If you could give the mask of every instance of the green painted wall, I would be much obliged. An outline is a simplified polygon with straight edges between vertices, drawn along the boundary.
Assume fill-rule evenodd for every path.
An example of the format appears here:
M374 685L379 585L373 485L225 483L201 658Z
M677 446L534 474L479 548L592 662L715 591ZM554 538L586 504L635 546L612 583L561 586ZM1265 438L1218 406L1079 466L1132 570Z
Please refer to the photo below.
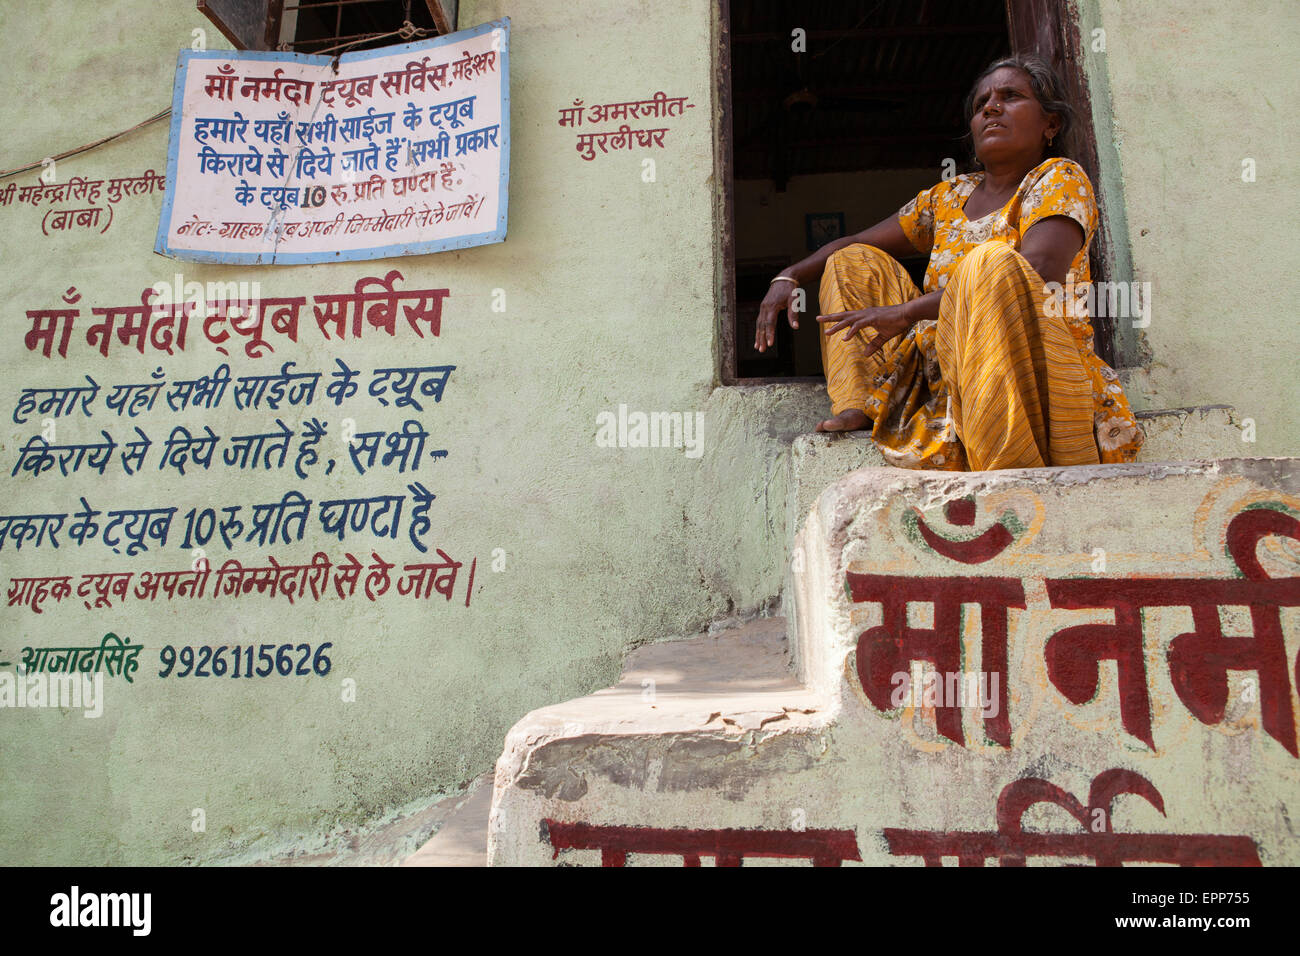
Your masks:
M1103 194L1121 255L1119 276L1152 283L1153 309L1149 327L1125 341L1126 358L1141 365L1128 379L1135 404L1158 408L1226 402L1255 422L1257 442L1243 445L1243 455L1292 455L1300 442L1300 390L1293 366L1300 342L1293 306L1300 288L1293 265L1300 253L1300 240L1294 227L1300 178L1294 159L1297 148L1295 51L1300 40L1300 6L1276 0L1249 0L1231 5L1204 0L1084 0L1079 5L1103 171ZM1243 161L1254 160L1254 182L1243 181ZM1098 29L1104 30L1105 51L1095 49ZM1121 217L1110 214L1119 202Z
M21 347L27 309L52 308L75 285L85 308L138 301L141 289L182 272L188 281L258 281L268 296L349 291L357 278L402 270L407 288L450 287L438 340L369 340L343 351L312 344L276 353L309 369L329 369L335 356L371 368L406 360L459 366L427 426L450 455L431 472L437 546L479 564L472 607L381 601L309 604L130 605L92 612L68 600L38 615L0 605L0 659L14 660L21 647L93 642L110 629L148 647L133 685L110 681L102 719L54 710L0 710L0 844L7 863L171 863L273 853L304 835L357 824L456 787L492 766L508 728L527 711L610 684L629 646L693 631L714 618L767 605L780 590L788 445L825 407L811 387L717 387L719 255L714 149L715 5L698 0L471 0L461 5L461 25L511 16L512 153L509 239L499 245L431 256L325 266L234 268L173 262L151 253L161 202L157 194L118 203L110 231L40 234L40 212L0 207L0 294L9 341L0 358L0 477L9 512L71 511L82 494L114 507L174 502L181 508L271 500L287 481L236 474L7 478L18 449L39 427L9 419L19 388L70 384L88 371L102 383L145 381L160 363L171 379L210 372L218 358L202 346L172 358L117 348L107 361L83 349L49 361ZM1199 45L1201 63L1111 26L1108 66L1131 226L1173 236L1164 247L1134 239L1136 266L1183 306L1161 304L1149 333L1156 360L1148 403L1232 402L1259 421L1260 453L1285 453L1295 448L1294 379L1286 374L1284 288L1293 242L1247 226L1282 208L1286 178L1282 64L1262 63L1267 81L1222 95L1216 63L1232 74L1295 25L1227 11L1234 32L1182 26ZM0 168L22 165L125 128L169 104L176 54L202 26L212 48L225 42L189 1L20 2L0 6L0 45L11 91L0 106ZM278 683L157 679L157 647L293 639L335 642L331 676ZM649 184L638 151L581 160L556 111L580 97L589 104L645 97L661 89L698 105L674 121ZM618 409L704 413L704 453L597 447L597 415ZM58 165L58 177L106 178L165 169L167 126L160 123ZM158 567L90 549L2 550L0 577ZM78 438L139 425L159 439L176 421L166 408L136 418L80 420ZM355 478L343 485L316 476L298 487L310 497L391 492L392 484ZM231 408L206 419L220 435L250 431L271 421ZM343 551L316 532L283 553L304 562L316 550ZM1242 142L1259 160L1259 182L1239 183ZM1207 145L1204 132L1244 117L1246 129ZM365 428L394 427L402 418L366 408ZM1106 2L1105 22L1135 24L1141 17ZM1193 161L1201 198L1189 202L1184 168ZM340 700L343 677L357 681L356 702ZM1228 237L1191 226L1237 222ZM191 830L193 809L206 811L206 833ZM409 562L415 553L400 541L387 550ZM495 289L506 291L506 312L491 310ZM188 567L187 554L168 551L171 567ZM505 570L490 570L496 548L505 552ZM233 374L248 374L251 362L231 359ZM1224 371L1224 351L1243 357Z
M6 782L0 797L5 862L147 863L214 860L236 851L271 852L301 834L352 824L460 785L493 765L508 728L528 710L609 684L629 645L697 629L710 619L762 605L779 591L786 453L793 434L817 413L808 389L715 389L715 248L711 5L696 2L556 4L540 1L464 4L461 24L512 16L512 157L509 238L504 244L418 258L323 266L231 268L176 262L152 254L160 196L121 202L110 232L40 235L40 213L10 205L1 210L0 276L10 341L0 360L7 409L21 387L65 385L89 370L99 382L148 381L156 357L116 348L107 360L83 348L51 361L20 348L28 308L51 308L75 284L86 306L137 302L142 288L182 272L187 280L260 281L265 295L348 291L359 277L400 269L409 288L450 287L441 337L409 354L410 340L367 340L360 349L284 351L306 368L392 364L395 357L458 365L442 403L424 420L449 457L428 475L439 548L479 563L473 606L407 604L392 595L373 604L214 603L200 616L158 604L94 612L66 600L39 615L0 607L0 659L15 659L21 647L92 641L111 628L148 646L134 684L109 683L104 717L87 721L76 711L4 710L0 752ZM225 42L188 2L66 2L5 4L0 41L15 95L4 100L1 167L17 166L124 128L170 104L176 53L203 26L213 48ZM68 510L85 493L97 504L255 502L280 496L287 484L212 469L206 476L4 477L5 497L26 512ZM336 642L330 677L274 683L158 680L156 649L165 643L218 645L282 639ZM639 152L581 160L556 111L580 96L589 104L648 96L661 89L699 105L674 121L653 183L644 183ZM633 410L704 413L704 452L596 447L597 416L622 404ZM59 177L107 178L165 169L168 127L161 123L57 166ZM100 548L0 552L3 575L78 574L133 566ZM219 359L208 347L162 361L170 378L209 372ZM7 470L38 424L14 425L6 412L0 435ZM219 434L251 432L274 416L242 413L206 418ZM345 486L314 478L300 486L310 498L371 488L355 475ZM319 546L338 555L316 528L300 545L275 549L305 561ZM176 417L164 408L129 422L153 433L171 429ZM357 681L357 702L340 701L343 676ZM359 421L358 429L395 426L400 416ZM206 810L206 833L191 832L192 809ZM506 312L491 311L494 289L506 291ZM127 419L82 422L126 432ZM413 548L391 541L386 549L414 561ZM491 572L494 549L504 550L505 570ZM231 359L233 374L248 374L249 362Z

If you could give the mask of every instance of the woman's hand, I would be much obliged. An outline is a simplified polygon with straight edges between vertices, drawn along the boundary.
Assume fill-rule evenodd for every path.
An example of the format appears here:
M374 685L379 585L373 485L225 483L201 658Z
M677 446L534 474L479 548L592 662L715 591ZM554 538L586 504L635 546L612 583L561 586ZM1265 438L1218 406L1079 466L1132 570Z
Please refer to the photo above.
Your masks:
M761 353L774 344L779 313L784 309L787 313L791 328L798 329L798 316L804 303L805 294L796 283L785 281L775 281L769 288L760 306L756 324L755 349Z
M863 357L869 356L880 350L889 341L906 333L913 324L906 315L906 305L889 305L818 316L817 321L824 324L826 336L845 330L844 340L848 341L861 330L871 328L879 334L868 343Z

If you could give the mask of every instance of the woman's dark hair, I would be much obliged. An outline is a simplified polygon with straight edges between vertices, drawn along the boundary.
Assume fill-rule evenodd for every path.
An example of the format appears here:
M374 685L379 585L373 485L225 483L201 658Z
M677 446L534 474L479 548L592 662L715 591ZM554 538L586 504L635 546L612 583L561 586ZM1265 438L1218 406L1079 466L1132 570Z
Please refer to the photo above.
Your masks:
M974 101L980 82L1001 68L1017 68L1028 76L1032 92L1045 112L1059 119L1060 128L1045 152L1049 156L1065 156L1065 146L1074 121L1074 108L1066 101L1064 84L1055 71L1041 58L1035 55L1013 55L996 60L988 65L973 82L964 102L964 116L967 128L965 137L974 163L978 163L969 129L975 110Z

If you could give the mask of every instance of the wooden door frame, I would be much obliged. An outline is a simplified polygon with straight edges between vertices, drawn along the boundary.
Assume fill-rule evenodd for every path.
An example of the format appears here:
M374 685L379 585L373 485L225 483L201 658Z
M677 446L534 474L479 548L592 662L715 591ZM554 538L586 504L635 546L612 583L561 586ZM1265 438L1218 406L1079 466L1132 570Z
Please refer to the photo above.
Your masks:
M719 0L715 49L718 56L715 93L716 103L715 116L719 126L719 135L716 140L714 174L722 189L715 191L715 231L721 240L718 257L719 280L714 283L721 326L718 338L720 353L720 378L723 385L748 384L753 380L737 378L736 346L737 320L735 267L733 151L734 146L731 77L730 0Z
M1092 183L1100 218L1090 252L1091 280L1102 282L1114 274L1115 259L1100 195L1101 173L1090 91L1084 64L1084 48L1079 29L1078 0L1004 0L1012 51L1018 54L1034 53L1042 57L1060 76L1065 87L1066 99L1074 110L1074 124L1063 151L1082 166ZM1103 360L1116 368L1116 331L1111 316L1092 318L1096 351Z

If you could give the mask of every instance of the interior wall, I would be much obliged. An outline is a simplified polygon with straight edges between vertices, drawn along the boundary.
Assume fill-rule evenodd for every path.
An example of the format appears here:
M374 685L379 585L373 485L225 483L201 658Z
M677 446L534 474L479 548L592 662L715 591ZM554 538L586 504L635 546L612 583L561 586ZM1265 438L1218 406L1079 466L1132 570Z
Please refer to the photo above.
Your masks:
M736 254L739 267L748 259L781 260L790 265L808 255L806 215L816 213L844 213L845 235L860 232L897 211L904 203L939 180L940 170L909 170L878 170L798 176L792 178L784 191L778 191L771 180L736 180L734 191ZM817 322L802 322L794 337L796 374L817 376L822 374ZM815 290L811 290L810 305L816 307Z
M851 234L867 228L894 213L918 192L939 182L941 169L875 170L850 173L834 173L793 177L784 191L778 191L770 180L736 180L734 193L738 259L777 257L795 261L808 255L805 239L805 215L811 213L844 212L847 233Z

